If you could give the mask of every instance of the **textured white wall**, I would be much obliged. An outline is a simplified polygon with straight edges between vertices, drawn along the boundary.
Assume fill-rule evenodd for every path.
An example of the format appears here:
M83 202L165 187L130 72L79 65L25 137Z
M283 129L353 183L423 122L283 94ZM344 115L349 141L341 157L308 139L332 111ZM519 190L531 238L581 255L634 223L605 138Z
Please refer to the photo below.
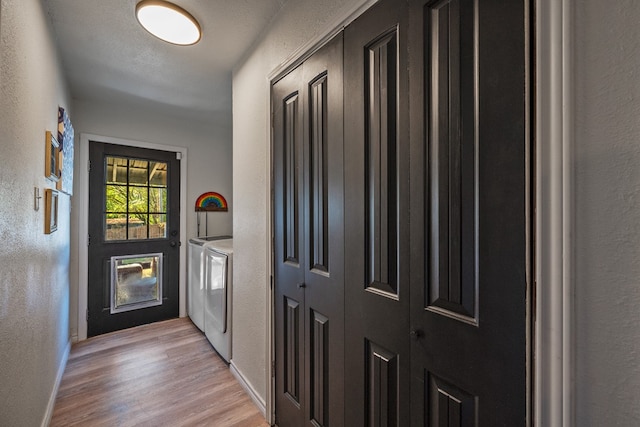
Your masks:
M194 210L197 197L206 191L216 191L224 196L229 206L229 212L212 212L208 214L208 234L213 235L228 235L232 233L232 218L234 207L234 201L232 195L232 158L231 117L230 113L223 113L207 122L191 121L176 117L166 116L148 109L135 106L106 104L97 101L73 100L74 112L73 121L76 134L85 133L123 139L182 147L186 147L188 151L187 190L187 236L182 236L181 241L185 246L189 238L196 236L197 232L196 214ZM76 239L73 244L71 267L72 271L71 306L72 317L71 322L72 334L77 334L77 319L73 316L77 311L78 278L73 273L77 272ZM75 205L79 198L75 197L72 219L75 225L79 223L76 216L81 210ZM204 216L201 216L201 234L204 235ZM78 168L86 167L77 163Z
M364 4L366 0L299 0L287 2L262 39L242 64L237 67L233 77L233 189L236 206L233 222L234 246L234 262L233 363L244 377L262 398L266 398L267 382L267 330L269 326L267 316L267 290L269 269L267 247L269 224L268 183L270 155L269 126L269 86L268 75L297 50L310 41L325 34L334 23L348 16L355 7Z
M576 426L640 426L640 235L640 4L635 0L619 0L612 2L582 0L573 2L576 8L575 56L576 130L575 134L576 158L576 282Z
M0 146L2 150L0 169L0 287L0 426L37 426L43 423L58 373L69 343L69 277L68 273L70 246L69 196L60 194L58 231L50 235L44 235L44 202L41 198L40 211L34 211L34 186L44 195L44 189L56 186L44 177L44 131L57 129L57 111L60 104L74 115L68 103L69 98L54 44L48 18L38 0L2 0L0 4Z

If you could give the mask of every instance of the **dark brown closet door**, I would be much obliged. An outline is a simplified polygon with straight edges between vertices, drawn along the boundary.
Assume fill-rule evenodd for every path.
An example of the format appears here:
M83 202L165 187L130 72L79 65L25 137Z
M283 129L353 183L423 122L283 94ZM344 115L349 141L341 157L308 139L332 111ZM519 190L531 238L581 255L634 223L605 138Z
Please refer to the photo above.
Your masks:
M411 323L415 338L412 344L412 426L524 426L526 421L527 394L526 349L528 182L526 46L526 1L480 0L417 1L412 1L410 49L412 130L411 175Z
M274 192L274 236L276 344L276 421L279 426L344 426L344 271L343 166L342 33L296 69L274 84L272 89Z
M410 403L409 274L409 136L407 45L407 3L403 1L382 1L345 28L345 285L346 291L345 314L345 331L346 341L345 366L346 424L350 426L407 426L410 422Z

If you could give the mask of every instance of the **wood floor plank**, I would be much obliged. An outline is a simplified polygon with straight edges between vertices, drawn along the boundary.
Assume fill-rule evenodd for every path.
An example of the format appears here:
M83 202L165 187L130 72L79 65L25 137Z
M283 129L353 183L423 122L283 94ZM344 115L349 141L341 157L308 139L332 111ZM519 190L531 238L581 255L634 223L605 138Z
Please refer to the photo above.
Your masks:
M230 372L228 367L212 348L202 333L186 317L142 326L95 337L73 345L56 400L51 427L93 426L155 426L268 427L267 423L261 413Z

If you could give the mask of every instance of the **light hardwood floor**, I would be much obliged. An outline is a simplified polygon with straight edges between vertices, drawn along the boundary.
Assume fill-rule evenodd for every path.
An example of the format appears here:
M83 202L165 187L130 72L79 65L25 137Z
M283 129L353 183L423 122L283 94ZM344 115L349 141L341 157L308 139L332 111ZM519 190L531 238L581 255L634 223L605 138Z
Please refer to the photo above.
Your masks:
M50 426L207 426L268 427L264 417L230 372L228 367L214 351L202 333L186 317L152 324L95 337L74 345L60 386Z

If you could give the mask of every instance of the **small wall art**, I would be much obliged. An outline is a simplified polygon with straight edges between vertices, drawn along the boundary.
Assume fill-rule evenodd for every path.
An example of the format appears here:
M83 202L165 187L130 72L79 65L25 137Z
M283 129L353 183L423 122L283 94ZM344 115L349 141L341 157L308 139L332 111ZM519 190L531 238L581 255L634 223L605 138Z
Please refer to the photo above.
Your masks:
M61 178L60 163L60 147L58 142L51 131L46 131L45 136L45 177L53 181L57 181Z
M69 195L72 195L73 189L73 176L74 154L74 130L69 117L64 108L59 107L58 114L58 141L60 146L61 156L60 166L61 172L61 176L56 185L57 189Z
M45 234L50 234L56 231L58 227L58 198L59 194L57 190L49 189L45 189Z
M204 211L228 211L228 207L226 199L220 194L216 192L206 192L199 196L195 204L195 212Z

